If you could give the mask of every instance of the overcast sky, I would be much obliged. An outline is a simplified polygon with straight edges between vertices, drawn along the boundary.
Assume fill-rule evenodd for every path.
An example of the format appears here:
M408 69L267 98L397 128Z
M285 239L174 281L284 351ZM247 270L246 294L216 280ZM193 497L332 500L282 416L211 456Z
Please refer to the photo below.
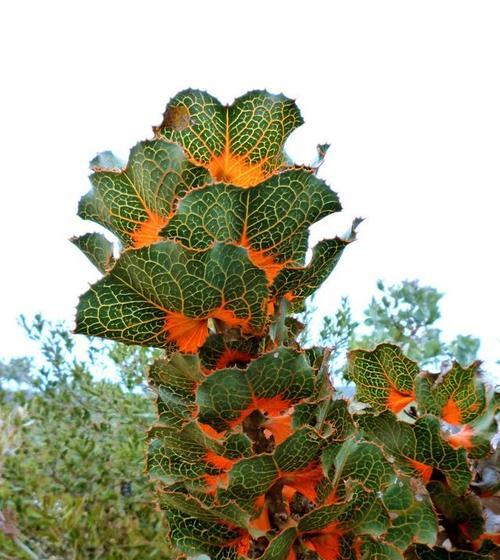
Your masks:
M159 124L166 102L178 91L187 87L203 88L228 103L249 89L267 89L296 99L306 122L292 137L286 147L295 161L311 162L318 142L333 145L320 174L340 195L345 212L315 227L313 241L345 230L354 216L365 216L358 241L347 250L335 272L322 288L319 301L322 313L333 312L342 294L350 296L358 313L372 297L378 277L391 282L416 278L445 292L441 325L447 338L466 332L482 339L481 357L492 372L500 355L499 243L500 239L500 3L494 0L344 1L194 1L27 1L3 2L0 11L1 100L0 107L2 272L0 276L0 358L21 355L29 349L15 317L39 311L51 319L71 320L78 297L99 275L68 239L71 235L96 229L75 217L78 198L88 190L88 162L97 152L110 149L125 158L136 141L150 137L152 125Z

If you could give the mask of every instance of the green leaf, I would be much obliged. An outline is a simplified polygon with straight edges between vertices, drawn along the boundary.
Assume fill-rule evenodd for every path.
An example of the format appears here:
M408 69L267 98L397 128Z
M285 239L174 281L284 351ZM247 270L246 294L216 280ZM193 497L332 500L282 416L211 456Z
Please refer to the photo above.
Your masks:
M314 390L314 373L303 354L288 348L279 348L252 361L245 372L235 368L219 370L210 375L199 387L196 399L199 409L199 420L209 424L218 431L227 430L230 426L240 422L254 410L269 411L272 416L279 414L279 410L285 412L293 403L311 395Z
M282 473L292 472L302 470L319 461L320 457L320 452L324 445L324 441L313 428L301 428L282 443L275 448L274 457L279 469Z
M160 422L175 427L180 428L185 422L190 420L196 408L195 401L195 393L197 385L204 379L200 365L200 361L197 356L175 353L166 360L156 360L148 370L148 381L157 394L156 405Z
M358 487L353 490L352 495L342 502L320 507L305 515L298 521L298 528L301 533L307 533L320 531L335 522L340 533L344 535L351 534L370 534L374 536L383 534L389 526L389 516L380 499L375 493L365 491Z
M297 536L297 530L293 527L284 530L271 540L264 553L260 558L262 560L286 560L293 544Z
M348 402L343 399L338 399L332 400L331 393L327 394L326 398L320 393L322 390L320 382L316 382L316 394L311 397L308 402L298 403L294 408L292 425L294 429L306 425L314 426L324 438L328 438L330 442L335 443L344 441L356 432L357 429L348 408Z
M391 344L380 344L373 351L359 350L354 350L348 353L348 370L347 375L348 379L356 384L356 399L361 402L369 404L375 411L383 411L388 409L396 413L400 412L404 408L414 399L414 383L419 371L418 365L404 355L399 347Z
M472 423L482 415L487 406L487 401L485 387L479 378L479 370L480 362L474 362L470 367L466 368L455 362L449 371L438 376L427 373L421 374L417 380L416 391L418 407L422 414L430 413L439 416L448 423L456 425Z
M413 505L414 499L414 490L411 483L411 479L404 477L398 477L398 479L388 488L384 491L383 498L384 503L387 509L392 512L400 512L408 509Z
M433 545L436 541L438 530L438 521L427 492L423 487L419 490L413 488L409 479L399 479L395 484L385 491L383 499L387 509L393 512L391 525L384 539L404 551L412 542Z
M224 452L226 457L230 459L239 459L247 457L251 455L253 451L252 448L252 442L247 435L242 433L228 433L222 441L225 450Z
M201 346L208 335L208 319L213 317L248 330L258 332L263 329L266 319L267 286L264 274L249 262L244 249L220 244L205 252L197 253L184 249L174 242L161 242L142 249L124 252L107 277L94 284L81 298L77 309L76 328L77 333L108 338L131 344L154 346L191 352Z
M491 556L484 555L466 551L449 551L443 548L436 547L430 548L424 545L415 545L408 550L405 557L409 560L470 560L491 559Z
M179 428L159 425L153 426L148 434L147 468L150 475L154 480L176 489L180 483L185 488L196 493L199 497L214 496L218 488L226 486L228 471L241 460L242 456L251 452L251 446L249 440L242 434L231 436L223 440L214 439L208 436L195 420Z
M201 490L209 491L206 482L206 475L216 475L220 474L220 468L210 463L207 455L210 451L222 456L223 448L218 442L210 441L196 423L192 422L179 429L165 426L153 426L148 435L148 442L147 466L150 476L169 485L178 482L192 483Z
M218 495L221 502L225 503L230 500L234 500L243 507L253 507L256 499L267 492L274 484L280 481L303 492L310 493L302 488L303 481L313 476L314 463L319 461L321 449L324 444L323 440L311 428L305 428L296 432L285 441L277 446L273 454L261 454L238 461L228 473L228 483L227 490L219 489Z
M317 158L313 165L313 169L318 169L323 163L326 155L328 151L331 146L327 143L323 144L318 144L317 147Z
M377 416L367 415L359 416L358 423L364 431L367 438L381 445L390 458L394 459L401 471L412 476L420 476L424 482L429 482L433 468L443 472L453 492L459 495L465 491L471 479L471 475L467 462L466 454L463 449L455 450L442 438L438 419L431 416L425 416L417 420L414 425L399 421L392 412L384 412Z
M131 151L128 163L125 169L109 167L109 161L101 159L92 166L95 171L90 177L93 189L81 199L78 214L81 218L91 220L106 228L118 237L125 246L143 247L160 239L159 232L165 224L173 210L176 200L188 191L207 182L208 176L205 170L190 163L179 146L159 140L140 142Z
M104 235L97 233L87 233L81 236L72 238L71 242L80 249L101 273L105 274L114 264L113 251L113 245Z
M249 514L239 508L233 503L225 505L217 504L212 497L204 496L203 502L185 493L167 491L159 495L159 502L161 509L167 509L172 508L189 515L200 520L216 523L222 522L230 525L234 527L245 528L249 525L250 518Z
M222 503L233 500L244 507L250 503L252 506L256 498L266 492L277 479L279 474L278 467L272 455L263 454L241 460L235 464L229 473L228 478L228 490L220 489L218 493L219 498Z
M403 556L397 548L390 544L376 540L367 536L361 536L358 541L359 556L355 559L358 560L403 560Z
M337 196L324 182L305 170L290 170L274 176L252 189L245 190L231 185L219 184L195 190L181 200L175 214L160 234L164 237L178 241L188 248L203 250L218 242L233 242L247 247L251 261L263 268L271 281L282 268L303 266L308 243L308 227L324 217L341 209Z
M293 417L293 424L294 428L307 424L314 426L321 431L324 437L328 437L330 442L340 442L345 440L350 436L355 433L356 429L351 415L348 409L348 402L343 399L338 399L332 400L329 394L327 403L324 399L316 402L301 403L295 406ZM317 395L313 398L321 399L321 395ZM322 408L326 405L326 409Z
M332 487L337 497L344 497L351 480L366 490L373 491L383 490L397 478L392 467L379 447L371 443L355 441L354 439L349 439L342 444L329 446L323 453L322 460L324 470L331 481Z
M167 105L162 124L155 129L156 137L174 141L183 147L191 161L208 169L215 181L221 181L244 187L252 186L261 182L284 165L283 145L291 132L303 122L296 104L282 95L273 95L263 91L252 91L240 97L230 106L223 106L215 97L198 90L185 90L176 95Z
M179 550L189 555L206 554L213 560L236 560L238 555L237 548L232 544L242 538L242 530L236 527L221 522L216 519L200 519L199 514L193 515L169 507L164 510L168 523L170 540Z
M293 268L285 268L278 274L272 286L272 292L275 298L285 297L292 302L292 310L299 310L304 300L315 292L326 279L335 267L339 260L345 248L351 241L337 237L333 239L322 240L314 247L311 260L306 266Z
M436 481L432 481L428 486L428 491L435 506L442 518L446 519L448 523L448 528L451 524L456 526L458 534L462 533L463 543L465 546L467 541L471 541L479 538L484 531L485 522L483 516L482 506L478 497L471 493L458 497L453 494L442 482Z
M330 427L331 431L329 435L330 440L339 441L343 441L354 433L356 429L351 415L348 409L348 402L343 399L335 399L330 403L325 420Z

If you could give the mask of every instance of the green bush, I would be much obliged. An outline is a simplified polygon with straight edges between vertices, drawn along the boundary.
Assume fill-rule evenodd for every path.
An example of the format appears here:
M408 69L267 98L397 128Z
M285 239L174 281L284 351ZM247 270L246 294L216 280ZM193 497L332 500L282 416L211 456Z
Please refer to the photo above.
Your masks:
M123 349L116 345L89 349L85 362L73 359L74 339L62 325L49 325L38 317L31 329L31 336L38 340L46 362L40 371L22 379L30 384L25 391L3 391L0 413L5 434L11 434L2 440L0 451L0 510L3 515L4 531L0 531L0 558L81 559L150 559L171 558L170 549L165 543L165 528L159 513L155 508L150 485L143 471L144 433L154 417L151 401L133 381L134 368L141 359L141 353L133 349ZM130 384L95 381L90 371L91 366L105 359L121 359L122 378Z

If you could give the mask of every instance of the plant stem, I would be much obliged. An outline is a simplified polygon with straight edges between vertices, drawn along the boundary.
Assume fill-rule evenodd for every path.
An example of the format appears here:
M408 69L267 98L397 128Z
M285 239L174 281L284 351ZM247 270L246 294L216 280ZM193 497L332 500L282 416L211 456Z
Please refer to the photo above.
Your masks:
M16 537L15 538L14 536L13 541L27 556L33 560L40 560L39 556L38 556L25 544Z

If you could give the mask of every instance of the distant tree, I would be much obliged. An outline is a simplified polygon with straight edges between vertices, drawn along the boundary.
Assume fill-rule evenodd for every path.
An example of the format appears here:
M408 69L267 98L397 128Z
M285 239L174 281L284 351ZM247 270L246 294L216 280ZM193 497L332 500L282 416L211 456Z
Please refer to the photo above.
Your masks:
M340 305L334 315L330 316L323 316L322 322L318 337L314 336L311 320L313 316L317 315L317 308L313 299L308 301L304 313L301 314L300 319L304 327L299 339L302 345L314 343L331 349L330 360L330 365L333 378L337 379L343 374L345 367L345 360L347 350L352 347L359 326L359 322L353 319L351 307L348 297L341 297Z
M455 339L448 343L442 339L442 331L434 325L441 316L439 305L443 295L434 288L427 286L420 286L417 280L406 281L388 286L382 281L377 282L378 295L373 297L365 312L365 326L369 328L367 333L360 336L355 343L357 347L373 346L381 342L389 340L400 345L407 356L425 366L438 368L443 361L449 361L452 357L464 366L469 364L476 359L480 344L479 339L469 335L458 335Z
M31 377L30 377L32 366L32 359L27 357L21 357L19 358L13 358L8 361L0 360L0 380L4 382L9 381L19 383L26 383L30 381Z
M339 308L333 316L324 316L317 341L320 345L332 347L332 366L335 377L343 373L346 350L356 348L370 349L380 343L388 341L397 343L408 357L429 368L440 369L441 365L446 366L452 357L465 367L476 359L480 344L479 339L469 335L459 335L449 343L442 339L442 332L435 324L441 316L439 305L443 295L433 287L420 285L418 280L406 280L394 285L387 285L380 279L377 283L378 293L374 296L364 312L364 319L362 323L353 319L349 298L343 297ZM312 301L301 318L306 327L302 335L302 340L314 340L310 323L310 319L316 307Z

